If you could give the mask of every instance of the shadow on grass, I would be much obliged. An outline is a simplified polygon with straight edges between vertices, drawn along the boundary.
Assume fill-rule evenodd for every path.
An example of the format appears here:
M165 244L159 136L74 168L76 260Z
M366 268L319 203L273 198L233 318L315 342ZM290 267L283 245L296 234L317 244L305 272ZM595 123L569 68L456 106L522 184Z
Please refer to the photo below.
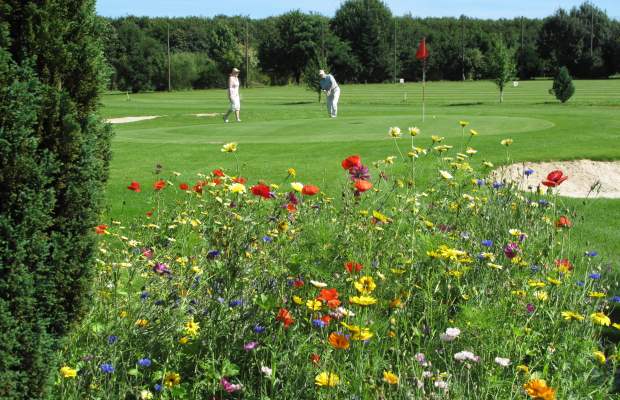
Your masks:
M472 106L483 105L483 102L461 102L459 103L450 103L446 105L450 107L461 106Z
M292 102L280 103L280 105L304 105L316 103L318 102L308 101L298 101L296 102Z

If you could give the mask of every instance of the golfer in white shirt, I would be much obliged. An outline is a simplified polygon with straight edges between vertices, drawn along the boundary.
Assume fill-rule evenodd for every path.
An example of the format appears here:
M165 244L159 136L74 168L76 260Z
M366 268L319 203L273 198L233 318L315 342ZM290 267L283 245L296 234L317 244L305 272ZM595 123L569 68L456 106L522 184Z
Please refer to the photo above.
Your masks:
M320 82L320 86L322 90L326 92L327 100L327 111L331 118L337 118L337 107L340 94L340 90L338 85L334 77L330 74L326 74L324 70L319 71Z

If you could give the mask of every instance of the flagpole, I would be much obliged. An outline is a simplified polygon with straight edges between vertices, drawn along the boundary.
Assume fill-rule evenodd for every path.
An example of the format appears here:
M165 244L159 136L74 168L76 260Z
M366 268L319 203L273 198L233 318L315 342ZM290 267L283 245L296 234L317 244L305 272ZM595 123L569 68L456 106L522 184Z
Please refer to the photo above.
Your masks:
M425 120L425 81L426 61L426 57L423 61L423 81L422 100L422 122L426 121Z

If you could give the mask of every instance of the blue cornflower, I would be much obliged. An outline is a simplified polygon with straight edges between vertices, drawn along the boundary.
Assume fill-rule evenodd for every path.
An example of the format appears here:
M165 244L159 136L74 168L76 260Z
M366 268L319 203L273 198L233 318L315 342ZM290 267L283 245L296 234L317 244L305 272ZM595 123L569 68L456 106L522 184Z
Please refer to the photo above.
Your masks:
M148 358L141 358L143 359L139 359L137 363L138 363L139 366L144 367L150 367L152 363L152 361Z
M111 345L116 343L118 339L118 336L114 335L110 335L108 338L108 344L110 344Z
M221 251L217 250L211 250L207 253L207 257L210 259L213 259L217 257L221 254Z
M266 328L262 326L258 325L255 325L253 329L254 332L258 334L262 333L264 332Z
M589 275L589 278L593 279L597 280L595 279L600 279L601 275L600 273L593 273Z
M114 367L109 363L105 363L101 365L100 368L103 373L110 374L114 372Z
M476 184L479 186L484 186L486 182L485 181L484 179L477 179Z
M273 241L272 237L271 237L267 235L266 235L262 238L263 242L267 243L271 243Z
M614 296L610 298L609 301L616 303L620 303L620 296Z
M538 202L539 205L545 207L543 206L547 206L549 203L548 201L544 199L540 199Z
M524 170L524 174L525 176L529 176L534 173L534 170L530 168Z
M142 300L146 300L149 296L149 293L147 291L143 291L140 296L141 301Z
M483 240L482 239L481 244L486 247L491 247L493 245L493 241L489 240Z
M585 284L586 283L582 281L578 281L576 284L581 287L583 287Z
M318 328L324 328L326 326L325 322L320 319L316 319L312 320L313 327L314 326Z
M154 390L158 392L160 392L163 388L161 384L155 384L154 386Z
M504 184L500 182L494 182L492 186L494 189L498 189L504 186Z
M589 251L585 252L585 255L589 257L594 257L598 255L599 254L595 251Z
M531 268L532 273L536 273L540 271L540 266L536 265L532 265Z
M481 253L479 253L476 257L481 261L485 260L485 256Z
M241 306L243 303L243 301L239 299L237 299L229 301L229 307L233 308L239 306Z

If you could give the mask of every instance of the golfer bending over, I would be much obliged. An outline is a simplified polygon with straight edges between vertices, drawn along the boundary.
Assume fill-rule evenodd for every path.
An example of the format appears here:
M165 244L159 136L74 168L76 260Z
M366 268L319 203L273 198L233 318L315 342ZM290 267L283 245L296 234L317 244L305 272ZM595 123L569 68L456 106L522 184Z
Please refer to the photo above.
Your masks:
M326 92L327 100L327 111L331 118L337 118L337 107L340 94L340 90L338 85L334 77L330 74L326 74L324 70L319 70L320 82L320 86L322 90Z

